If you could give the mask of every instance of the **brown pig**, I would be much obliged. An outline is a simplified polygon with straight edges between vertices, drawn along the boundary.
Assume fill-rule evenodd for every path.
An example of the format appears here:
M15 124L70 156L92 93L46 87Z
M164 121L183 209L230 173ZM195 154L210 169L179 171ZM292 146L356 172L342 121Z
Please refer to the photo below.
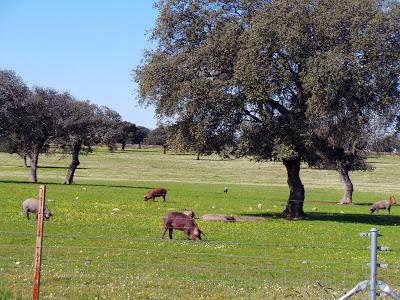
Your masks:
M389 212L390 214L391 206L397 203L395 198L394 196L390 196L388 200L385 201L385 200L374 203L370 208L370 212L372 213L375 211L379 212L379 209L386 209L388 210L388 214Z
M156 197L160 197L161 196L163 197L163 201L165 201L166 197L167 191L165 188L161 188L160 186L160 188L156 188L149 191L144 195L144 201L151 200L153 200L154 201Z
M186 239L192 238L192 240L201 240L201 236L202 232L198 227L194 220L186 214L179 212L169 212L163 219L163 223L162 234L161 238L163 239L168 228L169 234L169 238L172 239L172 235L173 229L182 230L184 232Z

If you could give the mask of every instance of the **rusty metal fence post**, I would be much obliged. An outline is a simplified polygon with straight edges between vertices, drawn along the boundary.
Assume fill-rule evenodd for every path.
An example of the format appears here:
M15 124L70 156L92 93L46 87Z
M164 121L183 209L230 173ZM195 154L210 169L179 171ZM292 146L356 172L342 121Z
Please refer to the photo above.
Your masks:
M37 219L37 230L36 239L35 258L34 277L32 295L32 299L35 300L39 299L40 278L41 266L42 251L43 231L44 210L45 204L45 200L46 186L42 184L39 189L39 205Z

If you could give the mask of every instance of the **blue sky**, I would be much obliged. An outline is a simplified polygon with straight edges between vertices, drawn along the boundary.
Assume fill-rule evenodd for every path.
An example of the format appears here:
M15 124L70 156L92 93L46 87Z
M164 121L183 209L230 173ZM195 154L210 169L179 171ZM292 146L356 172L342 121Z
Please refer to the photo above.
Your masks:
M60 91L68 91L79 100L87 99L94 103L107 106L117 111L126 120L150 128L157 127L153 107L144 108L137 106L136 87L131 75L132 69L140 63L143 56L143 50L152 47L147 32L154 27L157 15L152 0L118 0L114 1L90 0L67 0L63 1L45 0L0 0L0 69L12 69L30 86L41 86L54 88Z

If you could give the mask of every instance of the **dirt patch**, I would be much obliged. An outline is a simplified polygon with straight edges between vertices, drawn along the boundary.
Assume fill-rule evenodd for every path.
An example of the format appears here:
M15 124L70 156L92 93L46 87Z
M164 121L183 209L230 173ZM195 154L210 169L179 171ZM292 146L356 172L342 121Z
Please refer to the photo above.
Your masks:
M324 206L328 206L339 205L339 201L320 201L317 200L313 201L306 201L303 203L308 204L316 204Z
M213 221L232 222L254 222L264 220L266 219L262 217L252 216L239 216L235 215L217 214L206 214L202 216L201 215L200 219L206 221Z
M264 217L250 216L241 216L237 217L237 219L239 222L254 222L266 220L265 219Z

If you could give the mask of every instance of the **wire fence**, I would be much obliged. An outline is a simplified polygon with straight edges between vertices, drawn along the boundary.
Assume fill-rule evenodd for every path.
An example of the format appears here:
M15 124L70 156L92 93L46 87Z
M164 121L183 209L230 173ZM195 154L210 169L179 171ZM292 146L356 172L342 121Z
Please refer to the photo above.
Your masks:
M71 213L58 212L53 220L45 223L42 253L42 275L40 294L42 298L51 299L246 299L337 299L356 283L369 278L369 269L366 264L369 258L368 242L359 237L357 232L335 224L303 224L299 228L286 223L287 230L277 230L267 222L236 222L232 223L197 221L206 234L204 241L187 241L181 232L174 232L174 240L160 240L162 219L121 212L111 212ZM35 255L36 222L29 221L17 211L0 211L0 218L0 298L22 299L31 298L32 283ZM394 288L400 289L400 248L393 247L389 253L381 254L380 261L389 263L389 268L379 270L379 279L389 283ZM367 294L356 295L354 299L365 299ZM14 221L15 228L6 224Z
M67 299L84 298L90 296L107 299L116 298L134 299L138 298L169 299L205 298L224 299L272 299L276 298L333 299L357 282L368 277L368 268L356 263L318 260L301 260L289 257L281 258L267 256L268 248L282 248L284 253L289 248L297 250L317 249L317 247L307 248L297 245L262 244L238 243L226 241L218 241L198 243L184 240L162 241L155 239L109 239L107 246L101 243L105 240L97 236L45 234L45 245L43 249L41 294L44 298ZM29 298L34 258L31 243L19 244L3 244L0 261L2 276L1 284L14 292L14 297ZM381 272L382 278L390 278L398 287L399 268L390 268ZM320 246L318 250L341 252L349 250L366 251L366 249L345 247L328 247ZM209 247L220 247L225 245L234 246L236 251L210 251ZM116 240L128 243L130 247L112 247L108 244ZM247 252L248 248L257 249L261 255L240 255L235 253ZM18 232L21 239L26 240L35 234L27 232ZM8 234L16 238L16 232L2 232L2 235ZM92 246L83 246L94 241L97 245Z

